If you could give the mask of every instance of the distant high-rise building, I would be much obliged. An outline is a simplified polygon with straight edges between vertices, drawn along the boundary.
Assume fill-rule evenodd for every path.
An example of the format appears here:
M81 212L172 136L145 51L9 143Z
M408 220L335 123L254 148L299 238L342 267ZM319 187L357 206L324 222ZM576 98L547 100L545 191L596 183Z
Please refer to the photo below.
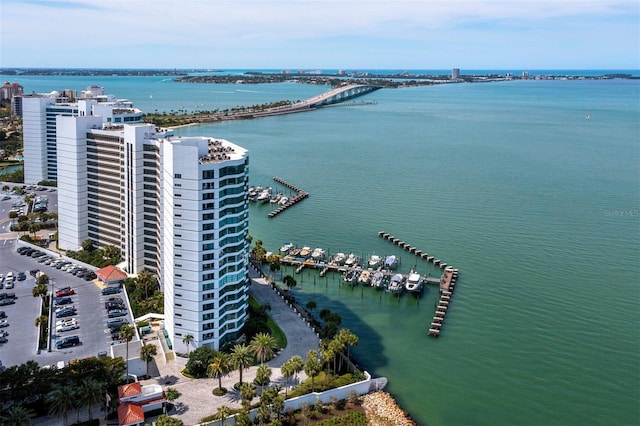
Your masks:
M100 116L102 121L108 123L131 123L140 122L142 118L142 112L134 108L131 102L126 100L119 100L112 96L106 96L93 86L76 101L75 91L65 90L61 92L52 92L48 94L30 94L22 95L19 102L23 120L24 159L25 159L24 174L25 183L36 183L47 180L54 181L58 179L57 167L56 116Z
M15 96L19 96L23 94L23 86L17 83L11 83L6 80L0 88L0 100L10 100Z
M460 69L458 68L453 68L452 71L451 75L451 79L456 79L460 78Z

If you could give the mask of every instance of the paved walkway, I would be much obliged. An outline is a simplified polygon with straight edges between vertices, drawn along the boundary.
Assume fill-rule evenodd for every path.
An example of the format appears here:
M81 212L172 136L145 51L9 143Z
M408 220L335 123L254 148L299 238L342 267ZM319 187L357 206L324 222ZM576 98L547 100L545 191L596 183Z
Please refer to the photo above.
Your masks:
M216 413L218 407L223 406L237 408L241 407L241 400L237 391L233 390L233 385L239 381L239 372L235 370L226 376L222 378L222 386L228 389L228 393L224 396L219 397L212 395L212 390L218 387L218 379L190 379L183 376L180 372L185 367L187 359L181 358L167 362L163 360L161 356L156 356L157 371L150 371L152 378L141 383L145 384L154 383L160 384L163 388L172 387L179 391L181 395L174 403L177 411L171 415L180 419L187 425L197 424L201 418ZM262 304L268 303L271 307L269 314L280 327L287 336L287 347L283 350L273 359L267 363L272 370L271 382L283 386L284 381L279 367L294 355L298 355L305 359L308 351L312 349L318 349L319 340L316 334L308 325L271 287L264 278L259 277L258 272L250 268L250 276L252 280L251 293ZM254 366L243 372L243 382L251 382L254 378L258 367ZM158 339L146 342L160 345ZM300 380L305 380L305 376L303 371L300 376Z

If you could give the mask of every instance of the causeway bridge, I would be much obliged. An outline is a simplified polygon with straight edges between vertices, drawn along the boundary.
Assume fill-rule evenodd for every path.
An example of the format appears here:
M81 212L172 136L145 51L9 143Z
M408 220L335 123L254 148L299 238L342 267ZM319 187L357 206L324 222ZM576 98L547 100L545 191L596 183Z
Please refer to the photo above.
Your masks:
M248 118L245 116L260 117L310 111L320 108L329 106L352 100L352 99L366 95L383 87L379 86L360 84L352 84L350 85L342 86L308 99L291 104L267 109L260 111L245 112L240 114L244 118Z

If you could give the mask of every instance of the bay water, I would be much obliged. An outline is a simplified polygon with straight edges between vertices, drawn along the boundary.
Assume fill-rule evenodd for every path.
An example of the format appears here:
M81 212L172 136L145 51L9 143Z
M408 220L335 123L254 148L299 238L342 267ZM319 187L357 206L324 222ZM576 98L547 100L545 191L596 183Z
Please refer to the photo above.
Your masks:
M361 255L399 255L402 273L414 267L421 273L438 277L440 270L378 237L383 230L459 269L460 275L439 339L427 337L438 289L429 285L421 298L405 295L400 298L368 288L344 286L336 274L320 278L316 271L279 270L278 278L290 273L298 283L293 293L304 304L310 300L341 315L343 325L359 336L359 345L353 350L360 366L375 375L389 378L387 389L420 425L536 425L639 424L640 415L640 80L592 80L530 81L456 84L400 89L382 89L362 99L377 100L375 105L336 107L286 116L185 127L175 131L180 135L204 135L228 139L250 150L250 184L288 191L271 179L277 175L310 193L310 197L273 219L266 218L273 205L251 205L250 234L274 252L284 241ZM288 83L268 85L213 85L176 83L165 77L22 77L14 79L28 91L45 92L67 88L81 90L94 83L119 97L128 98L146 112L220 109L274 101L304 99L326 91L328 87Z

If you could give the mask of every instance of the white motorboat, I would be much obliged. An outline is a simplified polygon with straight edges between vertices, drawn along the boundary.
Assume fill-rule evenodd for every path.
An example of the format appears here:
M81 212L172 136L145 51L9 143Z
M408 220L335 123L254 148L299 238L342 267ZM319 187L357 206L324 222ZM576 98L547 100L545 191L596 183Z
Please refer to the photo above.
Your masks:
M332 263L336 264L337 265L342 265L344 264L346 259L346 255L344 253L338 252L340 253L336 253L332 258Z
M390 255L385 258L384 264L384 268L387 269L395 269L397 266L397 257L394 255Z
M357 266L359 261L358 257L353 253L350 253L347 257L345 261L345 266L352 267Z
M319 261L324 259L325 257L325 251L321 248L316 248L312 251L311 256L311 258L316 261Z
M418 273L412 270L409 275L405 283L405 288L408 292L415 293L420 293L423 288L423 277Z
M382 257L374 254L374 255L371 256L368 261L368 267L374 269L379 268L377 267L381 266L383 260Z
M280 247L279 252L283 255L287 254L290 250L294 248L294 244L289 242L286 242Z
M358 278L358 283L363 285L368 284L369 284L371 277L371 271L367 270L369 269L363 269Z
M350 269L345 272L343 276L343 281L346 283L353 284L357 281L358 275L358 270L354 269Z
M400 294L404 289L404 283L405 277L401 274L397 274L393 275L387 289L388 291L393 293Z
M282 196L278 202L278 205L283 206L287 204L289 200L290 199L286 196Z
M380 289L382 286L383 281L384 277L384 273L380 271L376 271L373 275L370 282L371 287L374 287Z

